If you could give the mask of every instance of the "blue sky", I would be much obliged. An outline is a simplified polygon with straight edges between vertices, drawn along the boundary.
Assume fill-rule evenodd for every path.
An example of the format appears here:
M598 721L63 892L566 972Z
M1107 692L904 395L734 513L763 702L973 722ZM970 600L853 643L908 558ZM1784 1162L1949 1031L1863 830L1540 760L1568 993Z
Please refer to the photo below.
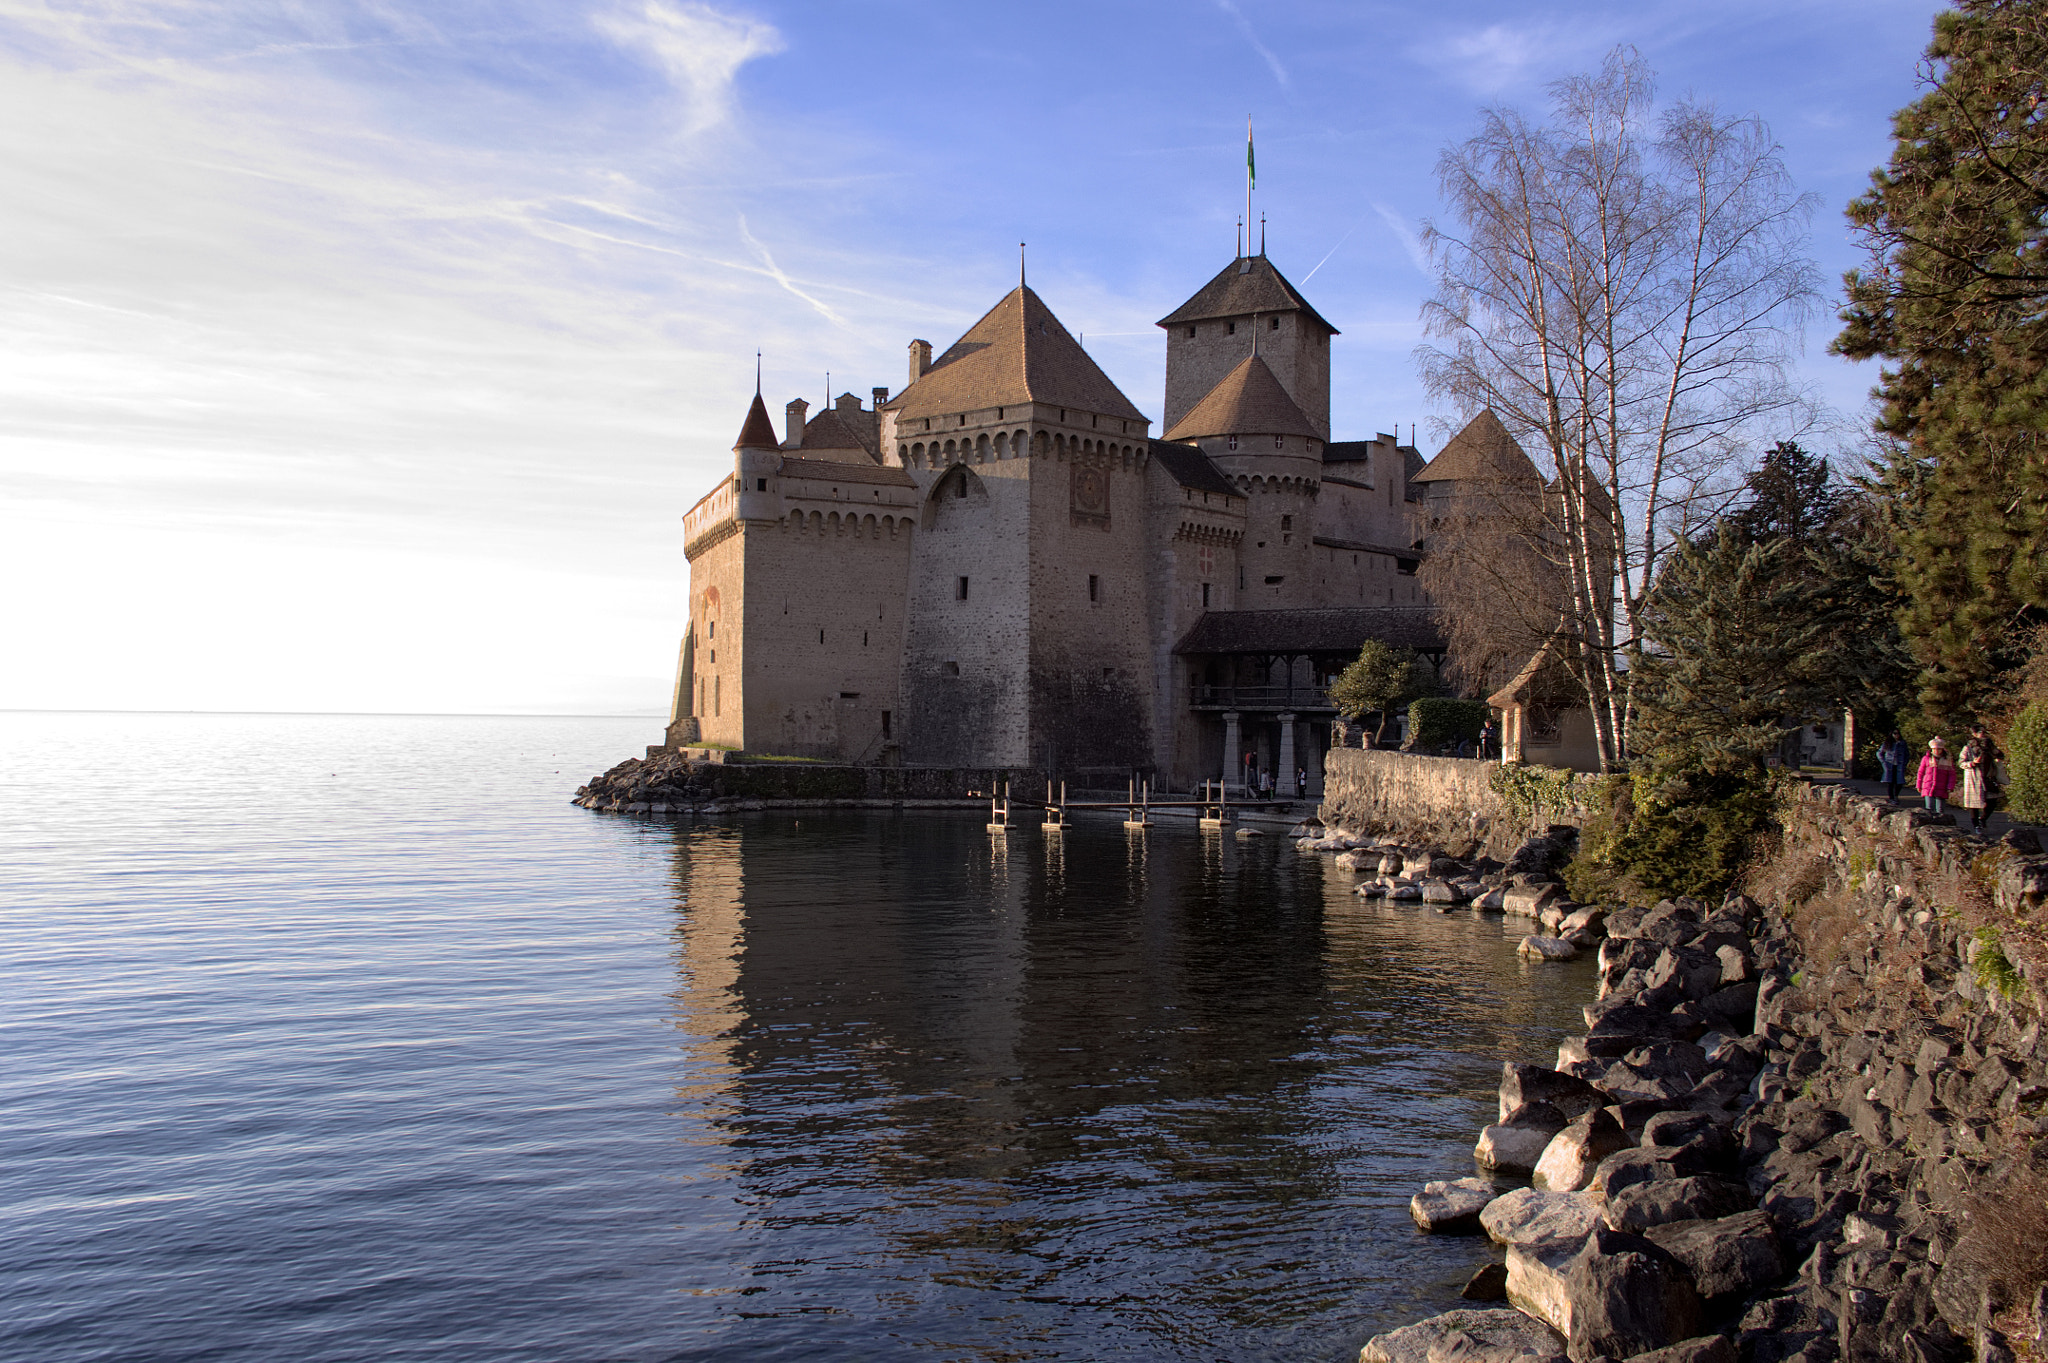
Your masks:
M0 0L0 506L1 625L11 645L0 707L653 713L664 706L687 594L679 517L727 464L761 349L770 402L902 384L909 338L946 344L1015 282L1017 242L1029 241L1031 282L1142 410L1158 416L1164 343L1153 324L1230 258L1243 190L1242 129L1254 117L1270 254L1336 325L1333 415L1340 438L1416 423L1427 450L1443 435L1411 362L1426 287L1414 233L1436 211L1432 163L1489 102L1538 109L1546 83L1630 42L1657 68L1664 94L1690 93L1770 122L1798 186L1819 196L1811 246L1830 288L1857 258L1839 213L1887 153L1890 112L1909 100L1935 6L1925 3L1365 4L1232 2L1050 4L292 3ZM1833 305L1813 325L1801 366L1852 438L1873 374L1825 355Z

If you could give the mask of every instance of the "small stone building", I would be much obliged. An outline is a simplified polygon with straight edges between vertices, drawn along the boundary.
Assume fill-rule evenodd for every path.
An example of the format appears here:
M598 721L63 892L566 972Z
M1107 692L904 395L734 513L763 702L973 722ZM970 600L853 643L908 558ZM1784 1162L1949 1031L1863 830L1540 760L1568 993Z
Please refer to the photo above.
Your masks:
M1434 610L1416 582L1420 453L1387 434L1343 442L1330 439L1330 346L1337 333L1260 254L1239 257L1160 322L1167 345L1163 432L1107 377L1036 293L1020 284L936 358L928 341L911 341L905 389L874 388L871 408L847 392L816 418L792 401L780 439L757 392L735 445L733 468L684 517L691 600L667 741L853 762L1039 768L1079 784L1118 786L1135 773L1172 788L1264 770L1289 794L1302 770L1316 789L1334 717L1325 686L1368 637L1442 654Z

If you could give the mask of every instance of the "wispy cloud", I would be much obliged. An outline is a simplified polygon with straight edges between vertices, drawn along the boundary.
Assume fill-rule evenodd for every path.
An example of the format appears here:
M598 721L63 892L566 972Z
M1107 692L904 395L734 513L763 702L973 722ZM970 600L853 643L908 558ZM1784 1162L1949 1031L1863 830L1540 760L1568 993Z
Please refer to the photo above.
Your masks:
M685 101L684 133L699 132L731 117L735 81L740 70L748 61L785 50L780 33L771 25L729 15L701 3L648 1L639 11L599 16L595 21L600 30L622 46L638 50L654 60L674 82Z
M1428 254L1415 230L1394 210L1382 202L1374 201L1372 205L1373 211L1400 243L1410 262L1419 274L1426 278L1434 278Z
M1234 0L1216 0L1218 8L1231 17L1245 39L1265 63L1278 83L1284 88L1291 86L1289 73L1272 50L1263 43Z
M743 213L738 220L739 230L744 241L760 256L765 270L782 288L810 306L834 325L844 328L847 324L843 316L814 296L799 288L777 264L767 247L753 236Z
M1432 32L1407 48L1406 55L1420 64L1436 70L1469 91L1490 96L1518 87L1533 78L1547 82L1585 55L1604 50L1618 40L1616 31L1590 22L1566 29L1548 22L1494 22L1481 27Z

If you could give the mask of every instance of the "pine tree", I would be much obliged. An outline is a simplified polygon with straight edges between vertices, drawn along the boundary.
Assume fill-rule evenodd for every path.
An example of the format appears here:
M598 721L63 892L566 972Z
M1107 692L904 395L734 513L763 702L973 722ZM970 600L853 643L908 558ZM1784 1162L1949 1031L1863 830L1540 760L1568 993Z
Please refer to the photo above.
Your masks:
M1784 537L1746 545L1733 528L1725 526L1712 538L1689 546L1668 564L1653 594L1647 635L1653 648L1639 661L1636 680L1638 752L1669 759L1677 755L1696 760L1710 773L1761 770L1788 730L1831 707L1832 676L1827 644L1841 617L1821 580L1792 568L1797 549Z
M1848 212L1871 254L1871 268L1847 275L1849 302L1834 349L1853 358L1883 358L1878 429L1895 443L1881 486L1901 501L1899 578L1908 602L1901 622L1922 668L1921 701L1933 721L1949 722L1983 709L2017 660L2015 633L2048 610L2048 323L2048 0L1962 0L1938 17L1923 73L1930 92L1896 116L1894 155Z

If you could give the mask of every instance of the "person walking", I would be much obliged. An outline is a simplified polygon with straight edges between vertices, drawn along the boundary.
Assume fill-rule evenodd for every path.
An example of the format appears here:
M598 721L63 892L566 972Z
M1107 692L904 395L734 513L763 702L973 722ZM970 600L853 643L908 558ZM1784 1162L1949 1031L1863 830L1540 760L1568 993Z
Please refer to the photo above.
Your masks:
M1958 756L1957 763L1961 776L1957 802L1959 806L1970 811L1973 831L1982 834L1988 819L1988 761L1985 744L1978 731L1973 731L1972 737L1966 742Z
M1888 801L1897 802L1901 786L1904 782L1906 766L1910 756L1910 749L1895 729L1888 732L1878 749L1877 754L1881 767L1881 778L1886 788Z
M1921 760L1916 775L1915 788L1923 798L1924 809L1937 815L1944 812L1946 799L1954 788L1957 772L1954 762L1947 753L1944 740L1936 737L1929 740L1928 750Z
M1482 760L1489 760L1497 755L1496 745L1498 734L1497 726L1490 716L1484 723L1480 732L1478 757Z

